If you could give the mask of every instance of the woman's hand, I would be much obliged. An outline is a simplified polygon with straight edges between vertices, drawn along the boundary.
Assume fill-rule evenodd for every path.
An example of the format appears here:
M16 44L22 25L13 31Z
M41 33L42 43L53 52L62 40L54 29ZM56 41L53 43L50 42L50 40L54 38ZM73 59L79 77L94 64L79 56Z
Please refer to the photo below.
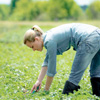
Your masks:
M41 83L38 79L35 84L34 83L32 90L31 88L31 93L32 93L34 89L37 93L41 88ZM39 89L37 91L37 87L39 86Z

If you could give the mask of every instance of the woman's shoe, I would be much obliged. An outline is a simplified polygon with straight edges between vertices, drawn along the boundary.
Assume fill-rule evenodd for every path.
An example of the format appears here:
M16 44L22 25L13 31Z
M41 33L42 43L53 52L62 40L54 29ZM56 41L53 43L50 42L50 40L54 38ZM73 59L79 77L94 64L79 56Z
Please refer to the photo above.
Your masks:
M74 90L78 91L79 88L80 90L80 86L77 86L72 83L68 81L66 81L62 94L67 94L68 96L69 93L73 93Z

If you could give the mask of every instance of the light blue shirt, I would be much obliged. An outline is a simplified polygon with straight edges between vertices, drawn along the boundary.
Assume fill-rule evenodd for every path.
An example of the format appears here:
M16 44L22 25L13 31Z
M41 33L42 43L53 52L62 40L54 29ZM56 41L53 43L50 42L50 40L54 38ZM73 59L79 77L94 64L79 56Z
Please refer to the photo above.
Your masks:
M46 66L48 67L47 70L47 75L53 77L56 73L56 55L59 55L71 48L72 45L75 51L76 50L77 52L77 48L80 43L82 43L82 41L84 41L91 33L97 29L97 27L90 25L78 23L72 23L70 24L65 24L54 28L46 32L43 36L44 47L48 50L47 51L46 56L43 65L42 63L42 67Z

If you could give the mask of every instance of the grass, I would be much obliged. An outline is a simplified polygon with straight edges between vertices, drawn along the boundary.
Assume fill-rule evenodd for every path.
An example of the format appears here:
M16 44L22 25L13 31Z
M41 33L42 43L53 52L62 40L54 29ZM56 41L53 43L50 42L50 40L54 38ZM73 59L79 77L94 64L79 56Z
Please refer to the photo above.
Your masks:
M46 31L51 28L65 23L71 23L69 22L12 22L4 21L6 22L0 21L1 25L0 23L0 99L3 100L93 100L100 99L96 96L92 95L92 89L90 84L89 67L86 70L79 84L81 87L81 88L77 93L75 90L74 94L67 95L63 95L62 92L64 85L65 82L68 78L71 70L71 66L74 58L75 53L76 52L71 49L63 54L61 57L61 55L57 57L57 73L54 78L53 82L51 86L49 94L43 91L45 85L46 77L44 79L42 83L42 88L38 93L32 94L30 92L32 87L36 81L38 76L41 69L41 64L42 64L45 57L46 50L44 48L44 51L40 52L34 52L30 49L26 47L23 43L23 36L26 30L30 28L35 24L39 25L45 31ZM91 24L99 27L100 29L100 21L79 21L81 22ZM26 90L28 91L25 93L22 92Z

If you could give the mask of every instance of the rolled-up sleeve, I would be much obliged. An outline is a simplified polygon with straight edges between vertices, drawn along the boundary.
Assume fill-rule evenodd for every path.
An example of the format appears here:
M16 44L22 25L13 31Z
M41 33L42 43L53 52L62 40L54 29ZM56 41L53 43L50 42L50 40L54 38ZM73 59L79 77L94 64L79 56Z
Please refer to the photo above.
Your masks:
M56 70L56 61L57 47L57 43L54 41L49 41L47 44L47 49L48 59L48 63L47 67L48 65L47 71L47 75L51 77L52 77L57 73Z

